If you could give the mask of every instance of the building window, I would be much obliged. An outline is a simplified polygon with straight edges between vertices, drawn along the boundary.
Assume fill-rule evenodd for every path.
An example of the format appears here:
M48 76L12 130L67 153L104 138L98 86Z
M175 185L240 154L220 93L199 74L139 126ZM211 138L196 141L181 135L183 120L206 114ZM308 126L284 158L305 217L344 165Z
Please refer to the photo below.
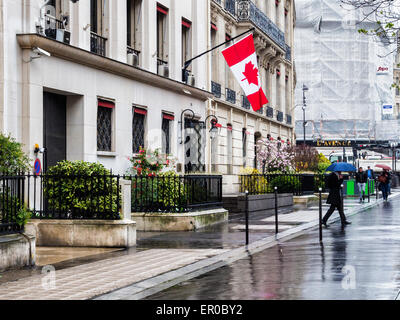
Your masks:
M169 114L163 113L162 116L162 153L166 154L170 154L171 152L171 135L172 123L174 120L174 116Z
M211 53L212 56L211 61L212 67L211 65L211 70L212 74L211 79L217 82L218 82L218 74L217 69L218 71L218 65L219 53L217 50L213 50ZM217 27L215 24L211 23L211 47L213 47L217 46Z
M182 19L182 66L184 66L184 63L190 59L191 57L191 22L185 19ZM190 65L187 69L187 70L191 70L191 66Z
M243 166L246 167L247 149L247 130L248 129L244 128L242 130L242 152L243 162Z
M139 153L140 147L144 148L145 141L145 123L147 112L147 110L140 108L134 107L133 110L132 132L132 149L133 153Z
M396 77L396 96L399 96L400 95L400 91L399 86L400 85L399 81L399 77Z
M103 34L103 22L104 10L103 12L104 4L104 0L90 0L90 22L91 32L101 35Z
M158 63L161 64L166 64L168 61L168 52L167 41L168 37L167 34L168 28L167 21L168 13L168 9L158 4L157 5L157 55Z
M97 124L97 151L112 151L112 114L115 106L113 102L102 100L98 100Z
M232 133L233 129L231 124L227 124L227 158L228 156L227 163L227 174L232 174L233 172L232 168L233 160L233 137Z
M104 6L105 0L90 0L90 25L91 29L90 38L90 51L99 55L106 56L106 43L107 39L104 36Z
M142 0L127 0L127 46L139 51L141 50L141 44L140 40L141 34L141 28Z

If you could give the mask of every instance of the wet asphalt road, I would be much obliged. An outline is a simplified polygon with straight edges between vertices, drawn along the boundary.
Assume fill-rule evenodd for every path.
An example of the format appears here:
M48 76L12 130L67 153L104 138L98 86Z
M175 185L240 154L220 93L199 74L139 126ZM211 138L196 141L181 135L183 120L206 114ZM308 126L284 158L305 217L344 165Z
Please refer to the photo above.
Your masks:
M319 242L317 229L294 239L226 266L147 298L148 299L196 300L209 300L220 299L224 300L307 299L340 299L344 300L355 299L379 299L392 300L396 298L400 289L400 199L395 199L349 218L352 224L342 229L340 222L330 225L328 229L324 229L324 238L322 247Z

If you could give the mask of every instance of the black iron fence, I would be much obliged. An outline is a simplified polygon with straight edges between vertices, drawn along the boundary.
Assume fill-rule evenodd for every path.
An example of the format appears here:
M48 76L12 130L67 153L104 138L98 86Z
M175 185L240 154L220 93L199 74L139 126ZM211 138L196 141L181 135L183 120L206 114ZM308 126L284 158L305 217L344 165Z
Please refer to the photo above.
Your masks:
M125 176L125 179L130 179L132 182L132 199L131 204L132 208L132 212L187 212L196 209L204 209L222 206L222 176L212 175L186 175L184 176Z
M18 175L0 175L0 234L10 234L19 232L23 231L24 227L19 220L20 210L23 209L24 199L24 186L25 188L24 180L24 176Z
M271 174L262 174L242 175L239 177L240 187L240 192L243 193L247 190L250 195L266 194L275 192L275 186L277 189L278 193L291 193L297 196L318 192L320 187L324 193L326 190L325 184L326 180L326 174Z
M13 222L23 219L18 213L30 212L29 213L31 219L82 219L115 220L120 219L121 198L120 181L121 177L118 175L54 175L45 174L41 175L23 174L10 176L0 175L0 209L2 220L2 228ZM15 224L10 227L16 228Z

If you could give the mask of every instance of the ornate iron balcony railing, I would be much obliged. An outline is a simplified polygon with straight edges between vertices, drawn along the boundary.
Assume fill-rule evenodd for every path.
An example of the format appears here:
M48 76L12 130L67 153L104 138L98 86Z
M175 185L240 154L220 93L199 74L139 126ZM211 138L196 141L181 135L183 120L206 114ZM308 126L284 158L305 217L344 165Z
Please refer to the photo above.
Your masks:
M283 112L279 111L277 111L277 119L279 122L283 122Z
M221 84L217 83L213 81L211 81L211 91L214 95L217 98L221 98Z
M99 55L106 56L106 44L107 38L101 36L93 32L90 33L91 37L91 52L95 53Z
M291 61L291 47L286 44L285 45L285 52L286 50L285 56L286 60Z
M273 118L273 113L274 115L273 108L268 106L267 108L267 112L266 113L267 117Z
M238 2L237 13L237 17L239 22L245 21L249 21L259 28L279 46L284 50L286 49L285 38L284 33L252 2L248 0L242 0Z
M242 107L246 109L250 109L250 105L251 106L249 101L245 95L242 95Z
M234 16L236 16L236 0L225 0L225 10L232 14Z
M226 88L226 101L231 102L233 104L237 103L236 102L236 93L235 91L228 88Z

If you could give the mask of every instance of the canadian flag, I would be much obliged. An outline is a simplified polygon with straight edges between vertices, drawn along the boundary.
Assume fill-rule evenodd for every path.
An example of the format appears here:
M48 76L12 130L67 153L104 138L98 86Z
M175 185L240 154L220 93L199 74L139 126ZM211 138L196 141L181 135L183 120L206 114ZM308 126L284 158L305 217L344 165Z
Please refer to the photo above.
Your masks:
M223 50L222 53L227 63L237 80L240 84L254 111L259 110L263 105L269 103L261 87L261 80L258 68L257 56L255 51L253 35L251 34Z

